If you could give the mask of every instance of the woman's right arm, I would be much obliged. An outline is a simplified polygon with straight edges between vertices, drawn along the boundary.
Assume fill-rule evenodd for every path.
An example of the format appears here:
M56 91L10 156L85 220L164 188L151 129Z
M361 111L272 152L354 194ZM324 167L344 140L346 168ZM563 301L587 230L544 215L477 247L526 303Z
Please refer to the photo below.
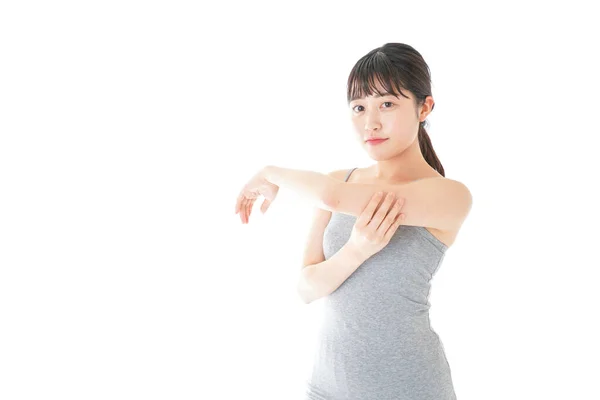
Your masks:
M376 194L371 199L354 224L350 238L339 251L327 260L308 265L302 269L298 285L298 291L304 302L308 304L315 300L328 295L334 291L362 264L370 257L385 247L397 229L400 224L401 216L402 201L395 202L391 193L385 196ZM321 224L316 219L315 230L320 231ZM321 234L317 239L321 244L323 235Z
M340 250L328 259L322 262L306 266L302 269L298 283L298 292L303 301L308 304L335 291L367 258L358 251L351 244L346 243Z

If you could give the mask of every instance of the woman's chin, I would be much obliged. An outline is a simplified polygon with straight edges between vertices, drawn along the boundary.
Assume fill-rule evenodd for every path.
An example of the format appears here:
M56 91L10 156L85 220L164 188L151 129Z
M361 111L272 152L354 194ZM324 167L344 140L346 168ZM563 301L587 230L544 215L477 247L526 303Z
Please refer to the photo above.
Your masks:
M385 161L391 158L389 155L383 153L379 153L371 151L368 151L367 153L371 159L375 160L376 161Z

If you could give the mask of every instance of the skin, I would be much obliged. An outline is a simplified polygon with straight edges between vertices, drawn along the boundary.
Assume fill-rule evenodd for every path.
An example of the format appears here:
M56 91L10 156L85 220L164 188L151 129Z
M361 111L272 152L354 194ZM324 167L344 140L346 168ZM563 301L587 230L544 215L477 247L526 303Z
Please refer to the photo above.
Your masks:
M417 106L412 92L402 89L402 93L408 97L389 95L377 98L377 94L353 100L349 104L351 119L355 134L355 138L368 154L377 163L369 167L356 169L352 175L350 181L360 183L372 183L401 184L425 178L445 178L428 164L421 152L418 138L419 124L426 119L433 109L434 100L432 96L427 96L424 102ZM431 233L448 246L452 245L456 238L460 226L455 229L441 230L432 228L428 228ZM388 139L384 142L376 145L368 144L366 140L373 137ZM387 91L378 81L377 88L382 94Z
M408 97L388 95L383 97L369 96L349 102L351 116L357 139L367 152L377 163L371 167L358 169L350 176L354 186L343 185L336 189L335 195L328 200L337 211L358 216L364 207L363 203L377 190L392 191L402 198L406 196L418 200L410 205L410 218L405 221L406 225L426 226L433 235L448 246L452 244L468 208L470 208L470 195L462 184L446 179L428 164L420 152L418 137L419 122L424 121L433 108L433 98L429 95L423 103L416 106L413 94L406 90L402 92ZM236 213L242 209L241 219L246 224L258 190L264 184L262 175L251 181L239 196ZM367 144L365 140L372 137L386 138L386 142L376 145ZM384 88L380 85L379 90L384 93ZM410 183L421 178L421 182ZM357 184L367 184L357 188ZM433 207L436 213L429 211ZM427 180L422 178L436 178Z
M428 96L422 105L416 107L413 94L407 90L401 91L410 98L398 97L391 95L380 97L369 96L365 98L356 99L349 103L352 123L356 134L356 138L371 158L378 162L362 171L361 176L368 181L394 184L407 182L426 177L438 177L442 176L426 162L419 148L418 135L419 123L425 120L431 111L434 103L432 96ZM389 138L385 142L375 145L368 144L365 140L372 137ZM378 90L386 92L380 84Z

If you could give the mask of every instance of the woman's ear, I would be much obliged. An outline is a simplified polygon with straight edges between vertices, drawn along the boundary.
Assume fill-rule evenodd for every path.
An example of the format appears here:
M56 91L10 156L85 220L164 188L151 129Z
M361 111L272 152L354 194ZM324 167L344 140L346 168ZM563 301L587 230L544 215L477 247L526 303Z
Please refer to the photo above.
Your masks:
M423 122L431 112L433 110L434 104L435 104L432 96L427 96L420 108L419 115L419 122Z

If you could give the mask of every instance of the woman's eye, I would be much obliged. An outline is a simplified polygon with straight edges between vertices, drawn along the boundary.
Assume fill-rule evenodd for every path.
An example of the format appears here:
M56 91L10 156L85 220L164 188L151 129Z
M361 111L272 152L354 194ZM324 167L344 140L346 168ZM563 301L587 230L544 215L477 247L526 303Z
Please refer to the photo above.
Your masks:
M389 107L385 107L385 108L389 108L394 104L391 102L385 102L382 104L390 104L390 106ZM352 109L356 111L357 106L358 107L363 107L360 105L358 105L356 106Z

